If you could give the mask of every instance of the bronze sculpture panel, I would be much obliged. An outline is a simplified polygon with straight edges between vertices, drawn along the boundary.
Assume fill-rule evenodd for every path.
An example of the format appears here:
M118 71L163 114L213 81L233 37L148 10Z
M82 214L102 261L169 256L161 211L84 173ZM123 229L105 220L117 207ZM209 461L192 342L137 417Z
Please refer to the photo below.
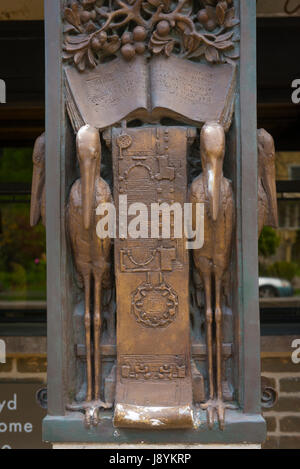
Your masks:
M207 428L216 432L235 422L239 425L245 419L241 389L245 378L239 375L244 350L240 340L240 317L246 310L239 300L245 278L238 273L242 243L239 238L241 226L241 201L239 171L247 153L243 147L238 154L236 142L243 140L238 121L232 126L237 88L240 30L248 37L246 21L240 26L237 13L249 10L248 1L238 6L238 0L180 0L173 2L162 0L66 0L63 4L64 35L63 50L63 86L68 117L66 154L62 155L63 193L67 194L66 223L66 268L68 281L64 299L68 326L69 367L63 406L67 411L65 420L79 419L75 412L81 412L80 425L99 427L83 434L93 438L110 422L111 428L159 430L187 429L186 434L193 435ZM276 226L277 218L273 140L266 132L258 131L259 162L258 198L259 232L265 224ZM178 236L175 206L182 208L186 202L203 207L204 242L190 253L187 247L182 215L182 235ZM43 141L42 136L35 147L31 216L32 225L45 216ZM99 236L98 226L103 226L105 211L97 209L104 205L116 208L116 224L108 222L111 238ZM74 163L72 127L76 136L78 165ZM169 208L169 218L156 211L163 203ZM132 431L113 431L115 435L133 435ZM152 233L153 213L157 226ZM226 161L225 177L222 170L225 157ZM191 217L197 226L195 212ZM163 233L168 224L171 231Z
M224 130L218 123L207 123L202 129L200 147L203 172L192 184L190 194L190 200L192 204L201 203L205 205L204 231L204 244L201 249L193 251L193 256L196 268L203 280L205 293L206 329L208 364L209 398L208 402L202 406L207 412L208 425L212 430L214 423L214 412L217 411L220 427L223 431L225 423L225 408L233 406L224 404L222 384L223 362L222 353L223 333L222 290L225 274L229 268L231 256L233 231L234 227L234 202L231 182L223 176L223 164L225 153L225 135ZM216 345L216 359L214 364L213 344L215 340ZM213 284L215 293L215 305L213 305ZM213 325L215 325L215 339L213 337Z
M189 326L188 283L189 262L184 238L178 240L174 236L174 222L171 215L171 226L169 238L163 238L161 232L158 238L127 239L124 232L115 242L115 260L118 313L117 342L117 384L114 422L116 426L142 428L146 427L171 428L177 427L184 428L193 426ZM144 202L149 210L144 219L150 222L151 204L179 203L182 207L186 200L186 157L189 144L197 133L191 127L151 127L112 129L112 148L114 172L114 186L116 206L119 195L127 198L128 204ZM129 216L128 227L135 218ZM122 228L119 221L117 229Z
M107 282L110 271L110 256L111 242L109 238L101 239L97 236L96 229L98 218L96 214L96 208L102 203L112 203L112 199L109 186L100 176L101 156L101 144L98 130L87 125L81 128L77 135L77 155L79 163L81 177L72 185L67 211L67 228L71 243L75 266L83 286L84 292L85 311L84 316L86 355L86 369L87 389L85 402L69 405L69 410L85 410L87 425L93 424L97 426L99 409L111 407L113 403L106 403L101 398L101 368L100 345L100 335L102 318L101 313L101 296L103 283ZM93 308L90 307L92 298L92 286L94 287L93 296ZM93 326L93 341L92 338L92 324ZM92 356L92 342L94 353Z

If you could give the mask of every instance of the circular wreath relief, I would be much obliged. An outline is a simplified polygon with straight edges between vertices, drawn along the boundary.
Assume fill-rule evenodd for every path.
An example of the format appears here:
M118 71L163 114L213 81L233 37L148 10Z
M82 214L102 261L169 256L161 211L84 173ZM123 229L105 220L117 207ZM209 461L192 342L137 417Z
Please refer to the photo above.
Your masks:
M136 289L132 296L132 311L138 323L146 327L156 328L161 327L166 327L175 320L178 310L178 297L176 292L172 289L173 288L165 283L155 286L145 282Z

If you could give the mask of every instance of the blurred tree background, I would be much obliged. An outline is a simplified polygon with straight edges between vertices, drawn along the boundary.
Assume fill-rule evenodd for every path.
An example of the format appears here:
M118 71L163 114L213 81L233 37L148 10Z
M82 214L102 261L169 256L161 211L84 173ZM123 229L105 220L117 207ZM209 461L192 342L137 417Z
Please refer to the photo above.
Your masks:
M275 256L279 247L281 243L281 239L280 235L273 228L265 226L259 239L258 247L260 259L259 270L260 276L264 276L285 279L291 281L295 280L295 277L300 275L300 265L296 262L290 262L283 260L279 260L275 262L271 263L267 260L272 256Z
M280 238L274 229L266 226L263 230L259 239L259 243L258 247L259 251L259 255L264 257L265 258L276 254L277 248L279 247L280 243Z
M0 203L0 296L1 300L17 300L44 299L46 295L46 259L45 228L40 224L32 229L29 224L30 200L29 196L17 195L12 200L11 196L1 196ZM10 148L0 150L0 183L24 183L31 184L32 170L32 148Z

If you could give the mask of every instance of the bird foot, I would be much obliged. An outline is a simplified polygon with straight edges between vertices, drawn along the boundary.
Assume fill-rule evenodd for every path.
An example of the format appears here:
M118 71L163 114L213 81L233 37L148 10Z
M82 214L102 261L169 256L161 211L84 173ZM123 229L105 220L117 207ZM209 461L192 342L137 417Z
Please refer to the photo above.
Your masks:
M100 400L95 400L93 401L85 402L73 404L67 406L67 410L78 412L83 412L85 416L85 426L90 429L92 426L96 427L100 422L100 409L109 409L113 407L113 404L104 402Z
M222 432L225 428L225 417L226 409L236 410L238 407L233 404L229 404L224 402L220 399L215 400L210 400L206 403L201 405L201 410L206 410L207 414L207 421L208 427L211 431L213 429L215 420L215 412L218 417L219 427Z
M212 430L214 426L215 415L216 405L216 401L212 400L210 400L205 403L206 404L201 404L201 408L202 410L206 410L207 416L207 424L209 429Z

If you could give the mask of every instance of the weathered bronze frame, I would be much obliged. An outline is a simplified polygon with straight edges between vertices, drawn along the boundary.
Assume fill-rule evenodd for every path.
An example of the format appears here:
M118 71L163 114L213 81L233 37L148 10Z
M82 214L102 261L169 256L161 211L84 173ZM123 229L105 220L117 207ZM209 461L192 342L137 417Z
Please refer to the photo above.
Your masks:
M235 330L238 346L236 352L235 369L239 401L243 410L230 413L224 432L205 429L181 431L171 430L162 432L158 431L115 429L110 418L102 419L98 426L87 431L79 414L66 414L66 405L69 398L67 382L74 377L75 364L74 352L68 338L72 318L70 313L75 305L71 294L70 259L67 254L65 209L68 195L67 190L75 176L71 155L75 154L72 133L67 121L64 102L61 52L62 46L62 34L61 11L64 0L45 0L46 34L46 74L47 78L46 157L47 162L46 173L48 287L48 415L44 422L44 440L54 442L138 443L142 441L146 443L239 443L246 441L250 443L261 443L265 437L265 422L261 416L260 389L260 333L259 326L257 240L257 206L253 201L257 199L256 80L256 6L253 0L240 1L241 33L241 55L238 82L244 84L238 90L235 119L228 145L236 160L231 162L233 185L236 196L236 211L237 233L234 241L236 256L234 260L236 276L233 280L235 287L234 310L240 313L236 315Z

